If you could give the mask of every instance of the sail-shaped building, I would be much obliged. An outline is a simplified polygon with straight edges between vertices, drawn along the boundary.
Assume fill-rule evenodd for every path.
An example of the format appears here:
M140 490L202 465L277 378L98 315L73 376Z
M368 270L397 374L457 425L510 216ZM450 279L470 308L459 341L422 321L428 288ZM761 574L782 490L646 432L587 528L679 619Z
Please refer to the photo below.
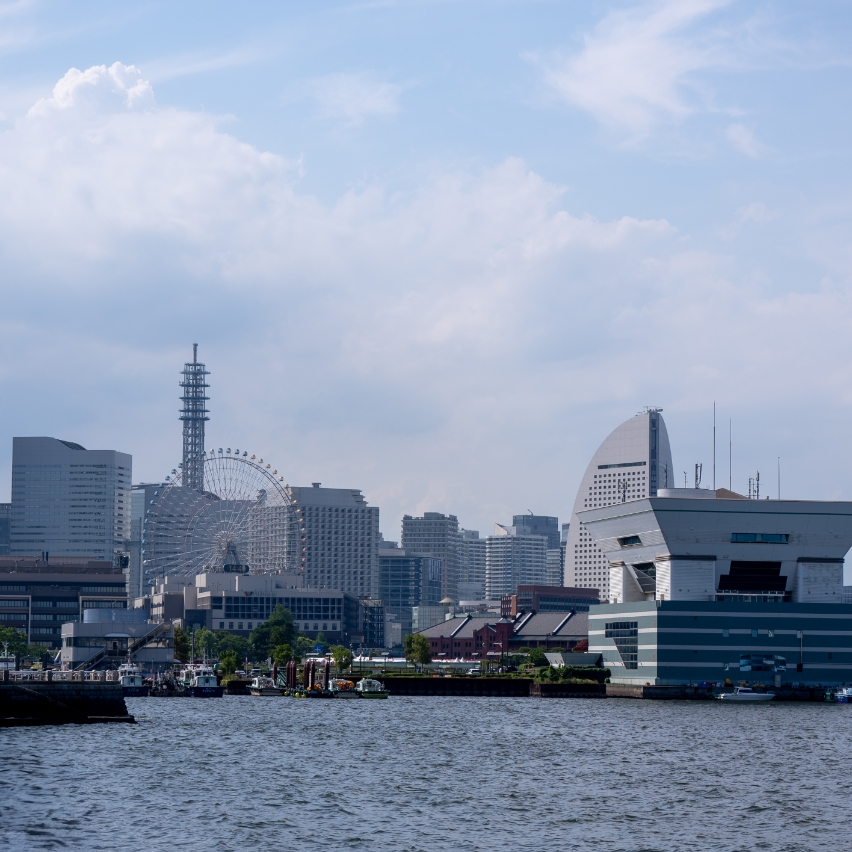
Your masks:
M579 512L656 495L659 488L674 487L671 453L667 431L660 408L647 408L613 430L596 451L585 472L574 503L565 551L564 582L566 586L599 589L600 601L610 601L610 572L607 558L578 518Z

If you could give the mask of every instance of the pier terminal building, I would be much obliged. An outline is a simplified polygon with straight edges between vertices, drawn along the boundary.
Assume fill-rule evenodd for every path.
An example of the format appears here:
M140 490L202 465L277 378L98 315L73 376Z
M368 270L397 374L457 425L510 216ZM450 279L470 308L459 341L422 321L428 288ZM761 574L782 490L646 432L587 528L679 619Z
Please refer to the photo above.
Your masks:
M604 665L611 669L613 683L668 685L709 682L821 685L852 683L852 605L843 605L843 560L852 545L852 502L748 499L725 489L658 488L654 494L591 507L578 513L580 523L608 561L607 603L589 608L589 649L603 654Z

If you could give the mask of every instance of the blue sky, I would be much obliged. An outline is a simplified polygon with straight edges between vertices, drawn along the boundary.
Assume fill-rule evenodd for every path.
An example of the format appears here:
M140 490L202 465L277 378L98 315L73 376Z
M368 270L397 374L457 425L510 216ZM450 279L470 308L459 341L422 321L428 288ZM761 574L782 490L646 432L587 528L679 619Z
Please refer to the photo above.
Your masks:
M12 435L45 434L133 453L135 479L159 479L180 455L176 375L196 340L212 374L210 444L245 447L274 460L291 482L361 488L382 511L382 530L395 539L403 512L454 511L466 527L484 530L526 509L567 518L583 468L606 433L647 404L664 407L677 468L712 463L712 404L718 404L718 482L727 484L727 423L734 419L733 487L742 491L756 470L773 494L779 455L785 496L852 499L849 445L850 395L850 16L849 5L683 1L676 3L459 2L106 4L0 3L0 447L0 499L8 495Z

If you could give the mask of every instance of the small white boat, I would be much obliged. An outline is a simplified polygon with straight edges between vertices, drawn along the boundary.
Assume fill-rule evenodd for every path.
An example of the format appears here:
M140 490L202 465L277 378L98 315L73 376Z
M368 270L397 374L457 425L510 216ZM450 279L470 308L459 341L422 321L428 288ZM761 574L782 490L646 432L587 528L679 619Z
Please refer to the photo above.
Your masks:
M139 697L148 695L148 687L144 685L143 677L138 666L131 663L125 663L120 666L118 672L122 688L123 695L126 697Z
M219 685L215 671L211 668L204 667L196 670L188 688L185 693L190 697L223 697L224 693L224 686Z
M755 692L752 688L746 687L738 686L734 692L721 693L718 698L725 701L750 702L764 702L773 700L776 697L774 693Z
M364 678L356 684L354 690L361 698L374 699L385 699L389 697L389 693L380 681L368 678Z
M834 693L834 701L837 703L852 703L852 687L840 687Z
M249 692L254 696L278 696L283 695L283 689L278 687L270 677L263 676L259 676L254 678L249 688Z

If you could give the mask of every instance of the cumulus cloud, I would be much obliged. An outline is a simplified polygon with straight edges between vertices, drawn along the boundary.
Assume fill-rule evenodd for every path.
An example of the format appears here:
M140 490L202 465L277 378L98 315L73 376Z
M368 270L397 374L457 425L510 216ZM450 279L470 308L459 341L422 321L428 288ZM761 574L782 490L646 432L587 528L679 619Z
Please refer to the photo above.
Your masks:
M350 125L358 125L369 117L395 115L399 110L399 99L403 91L403 86L382 80L369 71L359 73L335 73L312 79L307 84L308 92L315 102L320 116L327 119L340 120Z
M709 14L729 4L729 0L668 0L619 10L608 14L584 40L582 50L572 55L539 59L545 83L561 98L571 105L590 112L597 120L634 140L643 139L660 122L680 121L705 107L689 84L693 73L724 63L718 37L697 37L691 27Z
M94 66L84 71L72 67L54 87L52 97L39 100L29 111L29 116L43 116L54 110L80 109L84 107L109 109L111 103L117 101L129 109L135 109L153 106L153 91L148 81L141 79L141 72L135 67L116 62L109 66Z
M668 411L689 411L708 393L748 406L790 404L792 376L809 375L795 388L800 400L849 386L850 342L839 326L852 305L846 286L809 294L777 293L741 273L733 259L697 251L672 223L623 215L604 221L569 209L569 196L516 158L475 170L439 170L404 195L374 184L344 193L330 205L299 191L295 163L243 143L207 114L159 107L142 76L132 67L99 67L67 74L51 95L0 135L0 251L4 272L0 326L0 378L10 434L50 434L134 453L136 479L160 477L180 453L176 374L195 339L212 371L210 441L259 449L294 481L361 488L383 509L383 530L393 534L403 511L448 510L481 529L524 508L565 514L571 506L575 481L600 435L644 403L662 400ZM798 342L779 351L777 340Z

